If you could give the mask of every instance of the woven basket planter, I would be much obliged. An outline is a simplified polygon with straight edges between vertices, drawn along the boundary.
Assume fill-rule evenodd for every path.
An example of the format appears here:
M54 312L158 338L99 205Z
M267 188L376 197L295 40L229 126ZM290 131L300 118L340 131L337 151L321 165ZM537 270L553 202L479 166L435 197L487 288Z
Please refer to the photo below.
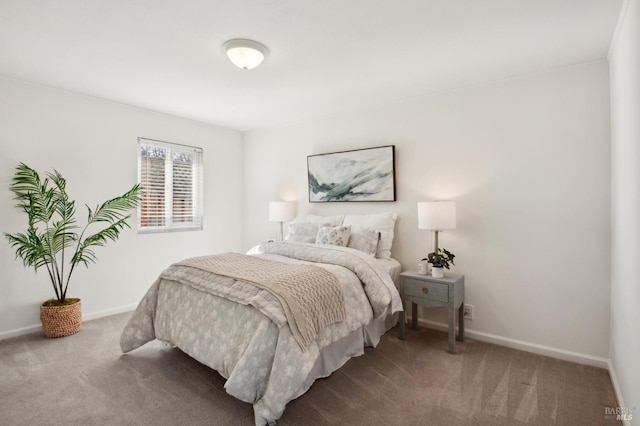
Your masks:
M76 333L80 330L82 321L81 304L79 298L77 302L69 305L57 306L40 306L40 316L44 333L46 337L52 338L68 336Z

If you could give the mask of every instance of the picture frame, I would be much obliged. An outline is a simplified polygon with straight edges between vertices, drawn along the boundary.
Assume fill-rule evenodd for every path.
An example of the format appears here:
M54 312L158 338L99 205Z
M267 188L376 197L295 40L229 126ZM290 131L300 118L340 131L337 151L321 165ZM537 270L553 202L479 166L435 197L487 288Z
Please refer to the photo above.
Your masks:
M384 146L314 155L307 156L309 203L331 202L396 202L395 173L395 145Z

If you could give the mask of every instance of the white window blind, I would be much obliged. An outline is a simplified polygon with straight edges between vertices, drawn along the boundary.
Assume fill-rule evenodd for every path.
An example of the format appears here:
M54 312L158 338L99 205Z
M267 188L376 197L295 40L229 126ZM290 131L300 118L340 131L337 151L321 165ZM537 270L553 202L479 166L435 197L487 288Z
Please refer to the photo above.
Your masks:
M202 149L200 148L142 138L138 138L138 180L142 187L142 200L138 215L138 232L157 232L177 230L202 230L203 203L202 190Z

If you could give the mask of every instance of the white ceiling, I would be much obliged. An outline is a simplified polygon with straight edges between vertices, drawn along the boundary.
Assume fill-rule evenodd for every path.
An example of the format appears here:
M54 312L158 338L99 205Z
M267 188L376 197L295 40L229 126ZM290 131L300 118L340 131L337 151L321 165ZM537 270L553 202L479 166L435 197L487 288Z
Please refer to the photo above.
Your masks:
M623 0L55 0L0 0L0 75L25 80L240 130L248 130L379 105L443 90L606 58ZM271 54L259 68L247 71L234 67L222 52L221 43L232 38L251 38L268 46Z

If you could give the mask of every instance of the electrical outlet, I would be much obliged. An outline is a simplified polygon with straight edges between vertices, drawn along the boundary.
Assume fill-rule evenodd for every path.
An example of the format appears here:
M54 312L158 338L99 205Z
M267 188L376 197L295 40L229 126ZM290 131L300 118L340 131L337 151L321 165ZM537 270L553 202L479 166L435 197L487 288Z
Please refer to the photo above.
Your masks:
M473 320L474 316L474 314L473 309L474 309L473 305L465 304L464 303L463 310L463 315L464 319L471 320Z

